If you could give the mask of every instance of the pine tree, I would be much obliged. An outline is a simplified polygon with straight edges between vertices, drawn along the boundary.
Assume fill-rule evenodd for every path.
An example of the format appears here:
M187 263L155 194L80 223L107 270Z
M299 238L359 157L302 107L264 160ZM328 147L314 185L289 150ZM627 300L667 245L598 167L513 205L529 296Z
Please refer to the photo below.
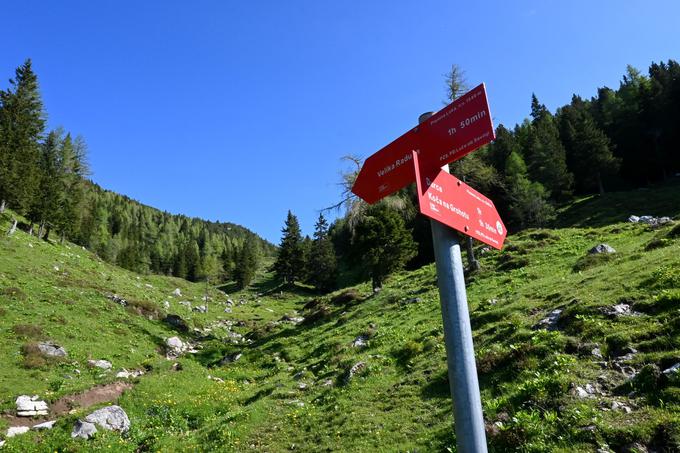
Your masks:
M416 245L409 230L406 229L404 219L394 210L390 208L384 203L379 203L368 208L365 214L355 227L352 243L352 248L355 262L357 266L362 268L365 275L371 278L374 290L382 287L382 283L385 277L391 273L402 268L410 258L416 254Z
M560 138L557 126L553 117L544 105L540 104L536 96L532 95L532 120L529 136L528 148L525 156L531 178L539 182L548 190L551 197L556 200L563 200L570 196L573 183L573 176L569 171L566 164L566 153Z
M0 148L0 206L4 206L7 201L19 214L27 214L34 200L35 191L38 184L39 146L45 127L45 116L36 76L32 69L31 61L29 58L23 65L16 69L15 78L10 80L11 88L6 91L0 91Z
M253 237L247 237L238 256L235 272L235 277L237 284L240 289L246 288L251 282L254 277L258 267L260 254L257 242Z
M288 211L287 218L282 232L283 234L274 268L276 276L285 282L291 284L300 279L304 271L304 251L302 245L302 239L298 219L291 211Z
M335 286L337 275L337 263L334 248L328 234L328 223L321 212L315 226L314 237L309 257L307 266L309 273L308 281L318 289L324 291L332 290Z

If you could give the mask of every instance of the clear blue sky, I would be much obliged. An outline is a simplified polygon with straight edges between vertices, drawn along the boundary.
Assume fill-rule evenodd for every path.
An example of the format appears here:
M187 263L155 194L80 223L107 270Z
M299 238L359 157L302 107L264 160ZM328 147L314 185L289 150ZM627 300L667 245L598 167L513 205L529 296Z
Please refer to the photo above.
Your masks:
M464 68L471 86L486 81L494 122L512 126L527 116L532 91L552 110L568 102L574 92L590 98L599 86L616 86L629 63L645 71L652 61L680 59L680 39L677 35L680 1L565 1L527 0L478 2L430 1L168 1L23 1L3 2L0 32L0 87L5 88L15 68L29 56L39 77L51 127L62 126L88 140L94 182L157 208L203 218L240 223L277 244L288 208L298 215L305 233L311 234L319 209L339 201L340 156L353 153L366 157L414 125L420 112L442 108L445 95L444 76L453 62Z

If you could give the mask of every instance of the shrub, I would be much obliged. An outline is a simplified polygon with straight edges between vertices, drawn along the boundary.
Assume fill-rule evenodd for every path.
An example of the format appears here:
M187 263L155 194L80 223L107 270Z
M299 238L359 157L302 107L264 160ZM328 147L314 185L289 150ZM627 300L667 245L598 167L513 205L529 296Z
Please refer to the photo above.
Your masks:
M33 342L29 342L21 346L21 351L23 358L22 364L25 368L32 369L39 369L43 368L47 365L48 361L46 357L42 353L39 348L37 343Z
M574 264L573 269L574 272L577 272L609 262L614 258L615 254L607 253L597 254L587 255L582 257Z
M44 333L41 327L37 325L31 324L17 324L12 327L12 332L19 337L23 338L34 339L39 339L44 338Z

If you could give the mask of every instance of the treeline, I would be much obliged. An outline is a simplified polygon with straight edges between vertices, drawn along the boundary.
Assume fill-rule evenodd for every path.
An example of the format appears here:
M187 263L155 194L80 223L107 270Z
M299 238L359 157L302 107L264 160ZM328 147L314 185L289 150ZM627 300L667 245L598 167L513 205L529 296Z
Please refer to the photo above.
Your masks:
M234 279L246 286L252 278L261 258L274 254L274 246L243 227L232 223L212 222L180 215L175 215L144 205L125 196L102 189L89 181L85 186L84 202L71 239L94 251L105 260L136 272L172 275L192 281L204 280L209 277L212 281L225 281Z
M629 65L617 90L603 86L591 100L574 95L570 103L551 113L533 94L530 117L511 129L499 124L494 142L451 165L453 173L491 198L511 231L532 227L550 226L559 205L568 202L576 195L603 193L611 189L630 189L662 181L680 171L680 65L674 60L651 64L647 76ZM429 220L417 215L417 200L415 188L411 186L371 207L352 197L345 198L346 214L331 225L328 232L337 277L334 283L369 278L377 288L389 273L403 266L417 267L433 260ZM461 70L454 66L446 81L449 101L466 92ZM290 239L287 232L290 214L280 249L279 260L290 260L284 251ZM294 268L309 270L302 273L307 281L314 265L298 265ZM346 175L347 195L357 173ZM309 249L310 240L299 237L300 250ZM284 272L279 272L280 278L290 281Z
M245 287L251 280L261 257L273 254L274 247L253 233L235 224L205 221L160 211L101 188L86 180L88 173L86 144L82 136L75 137L61 129L46 132L46 115L39 89L38 79L29 61L18 67L8 89L0 91L0 214L8 207L28 220L27 231L47 241L53 229L62 237L87 247L107 261L135 271L173 275L194 281L208 279L224 281L234 279Z

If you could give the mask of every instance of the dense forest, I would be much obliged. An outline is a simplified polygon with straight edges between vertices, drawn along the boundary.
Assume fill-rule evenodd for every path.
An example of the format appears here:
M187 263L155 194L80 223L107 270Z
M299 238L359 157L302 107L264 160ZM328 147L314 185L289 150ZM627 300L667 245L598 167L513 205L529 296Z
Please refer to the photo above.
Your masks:
M0 213L8 206L28 220L26 229L48 240L51 231L93 250L103 259L135 271L168 274L192 280L236 280L242 288L250 283L261 256L274 254L274 247L244 228L228 223L215 223L162 212L100 188L87 180L86 142L60 129L48 132L36 75L29 59L17 69L8 89L0 91ZM617 89L603 87L589 100L574 94L570 103L550 112L534 94L530 101L530 117L511 129L499 124L494 142L452 164L452 172L494 200L510 231L551 225L557 207L580 195L640 187L666 180L680 170L680 66L675 60L650 65L647 75L629 66ZM284 283L304 282L326 291L341 283L370 278L377 289L388 274L405 266L414 268L433 260L429 221L417 215L415 187L409 187L371 207L349 194L356 172L345 174L345 195L338 207L346 209L343 216L331 224L320 214L313 237L302 235L296 216L289 211L273 270ZM462 73L455 65L446 80L449 101L466 91ZM359 169L361 160L351 159Z
M172 275L194 281L210 278L214 280L236 280L242 285L247 285L254 273L260 257L270 255L275 251L273 246L245 228L234 224L213 222L171 214L143 205L126 197L103 189L88 180L87 147L83 137L75 137L61 129L46 132L46 114L41 99L37 77L28 60L17 69L8 89L0 91L0 214L8 206L28 220L26 228L33 234L48 241L52 230L57 230L61 240L67 238L94 251L104 260L138 272L150 272Z

